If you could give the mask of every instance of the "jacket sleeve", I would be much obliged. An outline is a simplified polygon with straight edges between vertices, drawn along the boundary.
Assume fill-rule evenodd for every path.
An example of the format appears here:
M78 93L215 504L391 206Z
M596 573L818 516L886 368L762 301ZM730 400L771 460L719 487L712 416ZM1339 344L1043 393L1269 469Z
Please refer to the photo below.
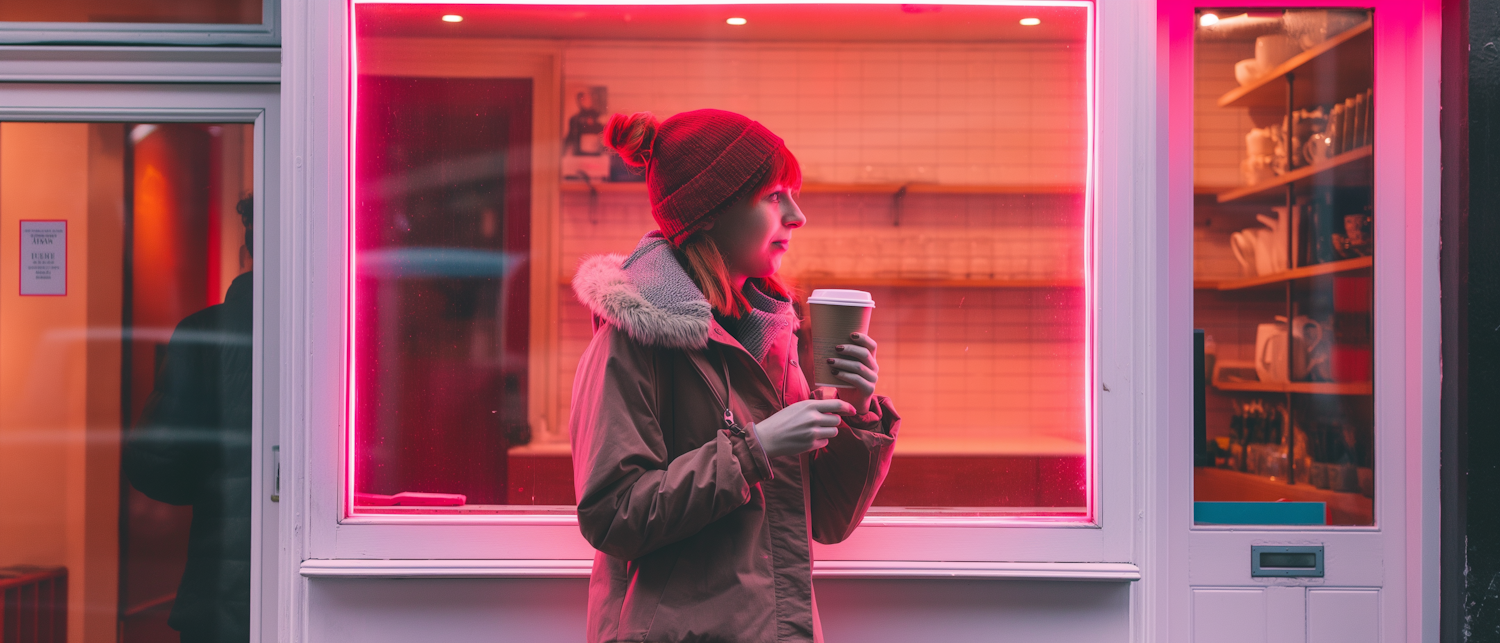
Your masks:
M900 418L888 397L877 395L873 411L847 420L840 425L838 434L823 448L806 455L811 519L810 523L813 539L824 544L834 544L847 539L862 520L887 474L900 424Z
M213 404L217 397L211 384L217 374L206 370L203 358L204 349L196 335L201 333L198 316L192 316L180 323L168 344L162 367L139 421L127 434L122 455L122 468L131 485L152 499L176 505L192 504L201 490L203 481L212 463L217 437Z
M617 558L633 560L691 535L750 501L752 486L771 477L769 464L752 431L743 437L717 431L714 439L669 461L656 405L658 387L673 384L657 381L656 351L640 345L612 326L601 327L581 359L573 389L573 406L570 422L579 524L583 536L595 549Z

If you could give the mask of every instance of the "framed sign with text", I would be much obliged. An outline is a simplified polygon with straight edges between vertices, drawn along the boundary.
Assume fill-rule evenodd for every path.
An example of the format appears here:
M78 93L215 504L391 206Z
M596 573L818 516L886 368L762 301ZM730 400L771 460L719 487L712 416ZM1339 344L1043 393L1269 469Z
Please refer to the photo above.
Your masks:
M20 296L65 296L67 292L67 220L21 220L20 225Z

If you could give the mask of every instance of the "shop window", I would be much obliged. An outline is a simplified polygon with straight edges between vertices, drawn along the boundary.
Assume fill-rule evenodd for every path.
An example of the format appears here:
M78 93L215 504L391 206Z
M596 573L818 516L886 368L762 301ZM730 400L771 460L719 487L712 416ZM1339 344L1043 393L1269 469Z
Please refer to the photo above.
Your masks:
M242 123L92 123L0 122L0 369L0 541L0 592L4 593L6 641L114 640L135 643L199 637L249 641L251 569L245 559L251 547L253 288L252 208L254 125Z
M1195 47L1194 214L1195 320L1200 369L1194 479L1196 525L1284 524L1346 526L1374 526L1373 269L1373 192L1372 11L1263 9L1200 10Z
M263 0L65 0L57 2L12 2L0 3L0 22L83 23L158 23L181 24L262 24Z
M567 429L575 367L592 336L591 317L568 283L585 256L628 252L653 225L644 184L599 145L600 124L612 113L654 112L659 118L706 106L742 112L780 134L801 163L805 182L796 198L808 217L780 271L797 285L799 304L814 287L869 290L878 304L869 331L881 344L880 393L891 396L905 419L888 479L875 502L877 512L943 512L1090 519L1091 404L1090 4L1060 2L1050 6L888 5L552 6L356 4L354 106L348 509L350 514L566 512L575 501Z

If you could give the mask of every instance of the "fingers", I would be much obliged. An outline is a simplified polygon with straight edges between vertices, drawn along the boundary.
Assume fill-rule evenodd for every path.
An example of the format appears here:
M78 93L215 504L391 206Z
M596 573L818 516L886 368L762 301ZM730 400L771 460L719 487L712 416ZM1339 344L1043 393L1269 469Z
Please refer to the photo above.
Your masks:
M838 399L831 399L829 400L809 400L800 403L806 405L812 410L822 414L845 415L853 414L854 410L848 403Z
M854 333L850 335L851 342L864 349L871 355L875 354L878 346L877 342L864 333Z
M865 364L847 359L828 358L827 362L834 370L836 375L843 373L850 373L855 374L872 383L877 382L878 378L876 371Z
M836 427L841 423L842 419L841 414L820 412L816 414L810 424L815 427Z
M819 440L826 441L837 436L838 432L836 424L834 427L825 427L813 429L811 433L815 440Z
M867 396L873 394L875 387L875 383L867 379L862 375L854 373L840 371L834 373L834 375L852 384L858 391Z

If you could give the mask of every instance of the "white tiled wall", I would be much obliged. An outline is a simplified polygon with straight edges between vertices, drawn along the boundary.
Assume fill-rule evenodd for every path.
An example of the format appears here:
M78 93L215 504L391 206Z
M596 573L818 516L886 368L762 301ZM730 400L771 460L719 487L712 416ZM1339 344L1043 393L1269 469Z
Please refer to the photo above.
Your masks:
M907 181L991 185L1082 185L1086 157L1085 86L1084 54L1080 46L1021 44L929 45L859 44L673 44L611 43L571 45L564 52L565 82L608 86L610 112L652 111L662 118L681 111L710 107L745 113L783 137L802 163L808 183L902 183Z
M903 416L903 447L923 452L1077 454L1083 449L1082 302L1080 289L888 286L859 286L871 290L879 306L870 332L882 345L881 393L892 396ZM807 287L839 285L839 279L918 278L986 279L1076 282L1082 280L1081 199L1078 195L911 195L900 227L893 225L891 199L887 194L803 194L798 201L810 223L796 234L781 272ZM604 253L627 253L653 224L644 192L602 192L596 199L581 191L563 194L561 262L568 276L583 257ZM574 369L592 334L589 315L566 285L560 285L558 390L563 393L558 415L565 418ZM979 263L968 252L977 246L989 253L987 274L962 274ZM914 264L921 274L881 274L881 266L894 270Z
M801 161L806 183L925 183L1002 186L996 193L910 193L899 202L886 192L804 192L798 200L810 223L796 234L781 273L810 287L841 285L839 279L862 280L880 302L870 333L882 342L881 392L892 396L903 415L903 447L923 452L1079 454L1083 446L1082 343L1083 201L1086 137L1083 51L1058 44L963 45L591 43L568 45L564 57L565 85L607 85L610 112L652 111L662 118L690 109L713 107L745 113L781 135ZM654 226L645 192L613 188L597 194L566 190L561 199L561 282L565 282L582 256L627 252ZM564 283L560 282L558 404L566 407L575 365L591 337L589 315ZM1016 280L1074 285L1054 288L935 287L878 285L889 279Z
M1230 188L1243 185L1239 165L1246 155L1245 136L1253 127L1249 108L1219 108L1216 101L1225 93L1239 87L1234 74L1235 62L1254 57L1254 41L1201 41L1196 44L1194 98L1195 104L1194 125L1195 145L1194 149L1195 185L1218 189Z

